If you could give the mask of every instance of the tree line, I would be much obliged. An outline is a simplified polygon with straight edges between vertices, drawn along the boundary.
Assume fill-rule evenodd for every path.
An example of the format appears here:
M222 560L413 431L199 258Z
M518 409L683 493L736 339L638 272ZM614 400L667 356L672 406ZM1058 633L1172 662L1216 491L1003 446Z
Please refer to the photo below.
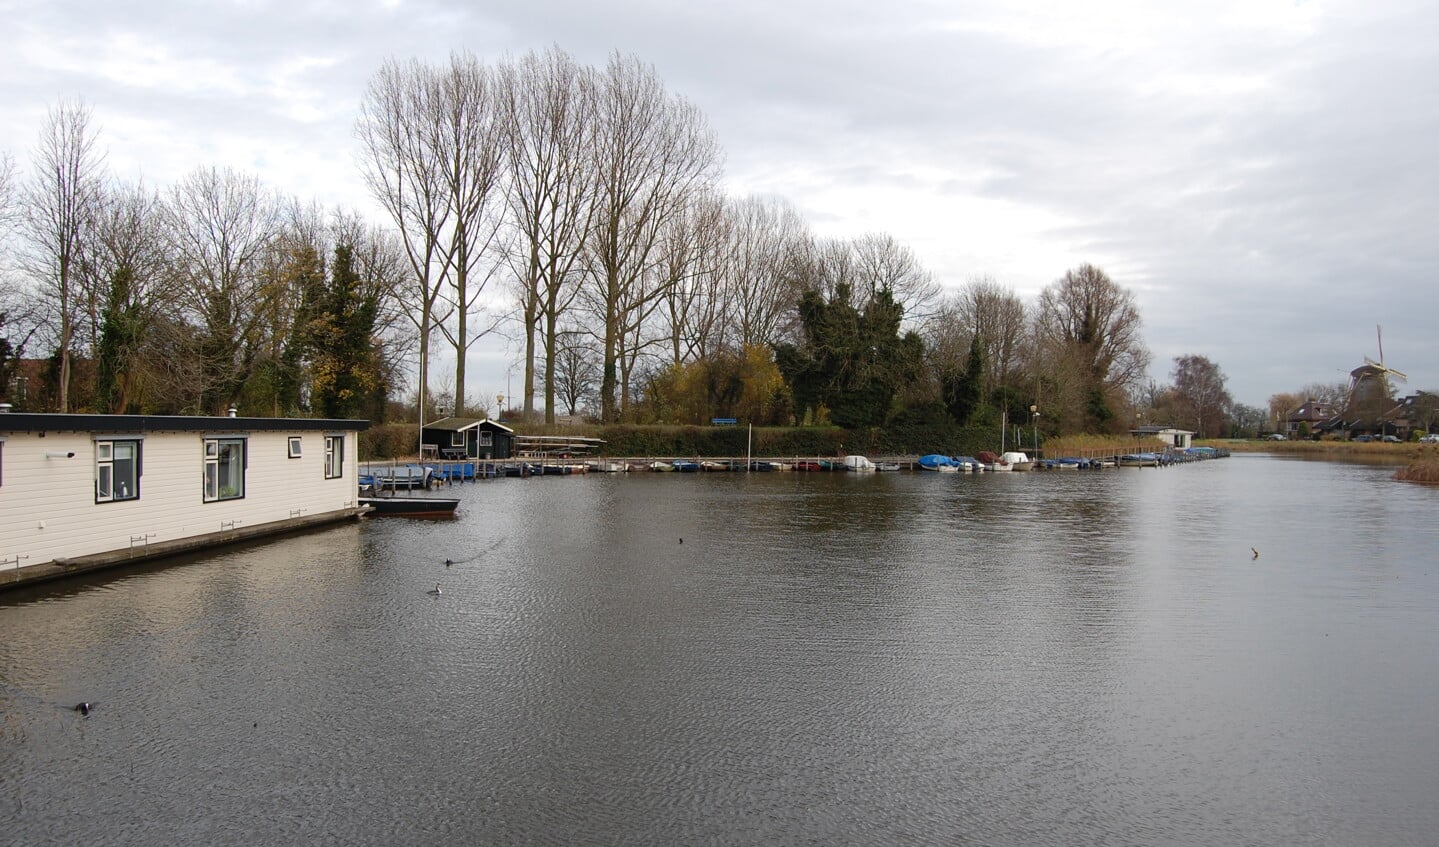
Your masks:
M883 232L850 239L819 239L792 205L778 197L726 197L722 187L722 149L699 108L666 88L651 66L619 53L593 68L556 48L489 63L463 52L439 63L392 60L379 67L362 94L356 126L360 174L386 218L383 224L281 195L233 169L204 165L165 189L125 183L107 173L90 107L70 101L51 108L24 176L8 155L0 163L0 204L11 238L11 289L0 293L0 368L12 403L18 358L41 350L48 359L46 387L29 401L62 411L178 413L316 414L384 419L391 401L446 403L458 414L491 412L487 399L465 395L467 357L479 339L496 332L513 339L523 376L519 398L505 398L514 415L553 422L557 413L585 411L603 421L702 423L713 417L736 417L759 424L885 425L901 418L990 426L1005 418L1052 432L1122 431L1149 412L1173 409L1207 434L1219 434L1232 408L1217 367L1197 355L1176 360L1175 384L1162 389L1144 382L1150 360L1134 295L1092 264L1069 269L1029 303L988 276L948 288L936 281L909 248ZM455 368L449 385L434 386L429 366L442 346Z

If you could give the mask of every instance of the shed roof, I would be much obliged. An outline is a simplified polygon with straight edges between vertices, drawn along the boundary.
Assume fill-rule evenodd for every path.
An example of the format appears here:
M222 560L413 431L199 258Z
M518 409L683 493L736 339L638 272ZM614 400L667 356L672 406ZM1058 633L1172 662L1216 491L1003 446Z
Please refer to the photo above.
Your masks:
M423 428L440 431L457 432L464 432L486 424L496 429L509 433L514 433L511 428L487 418L481 419L450 417L426 423Z

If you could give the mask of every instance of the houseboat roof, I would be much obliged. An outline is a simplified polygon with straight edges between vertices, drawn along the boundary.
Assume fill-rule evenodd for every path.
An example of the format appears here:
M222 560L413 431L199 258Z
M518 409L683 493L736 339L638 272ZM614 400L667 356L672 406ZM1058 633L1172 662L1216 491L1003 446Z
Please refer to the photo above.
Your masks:
M512 429L488 418L480 419L448 417L438 420L425 423L424 428L442 431L461 432L473 429L483 424L487 424L506 433L513 433Z
M302 431L362 431L369 428L370 421L359 419L283 418L242 417L78 414L9 412L0 414L0 432L127 432Z

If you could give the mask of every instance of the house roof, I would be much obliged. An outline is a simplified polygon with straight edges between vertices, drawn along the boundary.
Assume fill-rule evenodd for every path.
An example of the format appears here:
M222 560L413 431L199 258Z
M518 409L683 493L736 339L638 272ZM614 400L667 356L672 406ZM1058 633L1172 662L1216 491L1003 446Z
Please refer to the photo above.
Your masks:
M282 431L362 431L369 428L370 421L355 419L322 419L196 416L122 415L38 413L13 413L0 413L0 432L99 432Z
M425 423L424 428L438 431L455 432L464 432L486 424L498 430L513 434L513 429L486 418L482 419L447 417L436 421Z

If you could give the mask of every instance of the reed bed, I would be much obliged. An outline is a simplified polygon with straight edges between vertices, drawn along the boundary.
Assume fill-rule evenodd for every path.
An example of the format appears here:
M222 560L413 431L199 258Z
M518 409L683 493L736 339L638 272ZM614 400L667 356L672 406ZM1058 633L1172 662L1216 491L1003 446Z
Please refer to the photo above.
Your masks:
M1394 479L1402 481L1439 485L1439 450L1426 446L1422 453L1410 463L1398 469L1394 475Z

